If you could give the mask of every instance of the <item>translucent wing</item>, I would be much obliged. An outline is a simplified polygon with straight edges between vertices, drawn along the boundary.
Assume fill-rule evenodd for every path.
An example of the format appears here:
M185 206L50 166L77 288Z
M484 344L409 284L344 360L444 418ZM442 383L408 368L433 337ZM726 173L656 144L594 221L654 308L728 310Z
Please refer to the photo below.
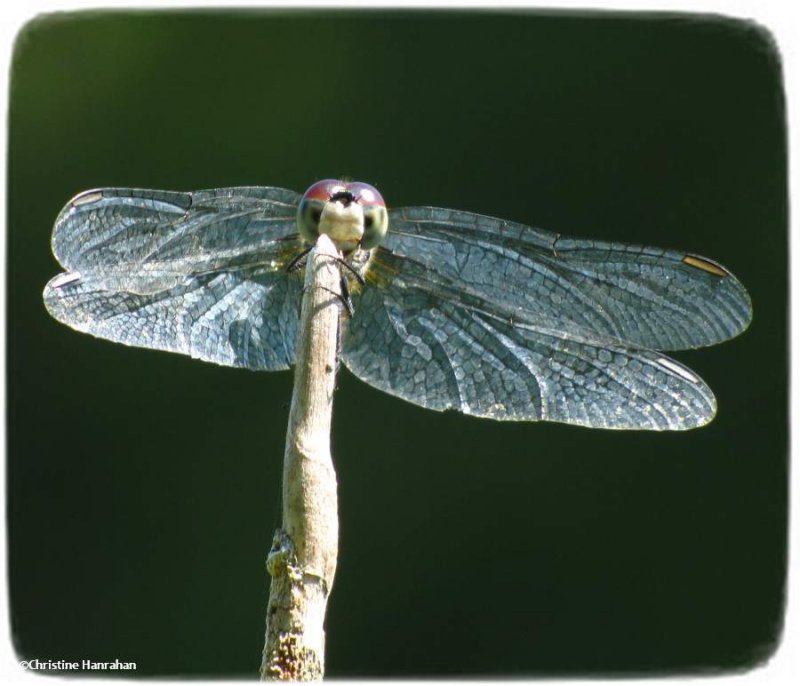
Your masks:
M645 247L561 238L554 234L469 213L431 208L409 208L391 215L391 232L373 260L344 343L343 361L357 376L380 389L434 410L450 409L495 419L550 420L603 428L684 429L705 424L713 417L717 406L710 390L691 370L652 349L674 349L708 345L738 334L750 321L751 307L745 289L725 269L705 258Z
M296 233L295 214L299 195L289 190L265 187L246 187L205 190L189 193L125 189L105 189L85 192L68 203L57 219L53 235L53 253L68 271L57 276L46 285L43 298L48 311L58 320L78 330L125 344L183 353L218 364L267 370L288 368L294 361L301 287L301 277L285 273L285 264L303 248Z
M413 258L438 278L460 284L463 291L481 293L488 301L500 304L508 314L522 313L541 324L580 335L598 334L637 347L659 350L679 350L712 345L740 334L748 325L753 314L750 299L743 285L721 265L702 257L681 252L629 244L576 239L519 224L467 212L421 207L403 209L391 214L390 232L384 245L396 254Z

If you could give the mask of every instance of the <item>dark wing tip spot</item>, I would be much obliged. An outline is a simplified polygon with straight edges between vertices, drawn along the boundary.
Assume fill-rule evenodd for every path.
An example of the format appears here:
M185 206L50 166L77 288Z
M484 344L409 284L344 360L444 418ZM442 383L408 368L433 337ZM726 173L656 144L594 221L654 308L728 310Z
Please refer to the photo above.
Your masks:
M688 265L702 270L720 277L726 277L730 275L724 268L717 264L708 260L692 255L685 255L682 260L682 262Z

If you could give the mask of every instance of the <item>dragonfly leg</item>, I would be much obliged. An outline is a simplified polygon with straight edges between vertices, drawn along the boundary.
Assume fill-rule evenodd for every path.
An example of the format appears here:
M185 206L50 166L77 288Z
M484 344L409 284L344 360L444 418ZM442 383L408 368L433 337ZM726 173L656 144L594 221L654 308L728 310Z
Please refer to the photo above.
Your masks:
M342 276L341 287L342 292L339 292L323 287L327 291L336 297L342 304L350 317L352 317L354 313L354 307L345 278ZM305 293L305 288L303 290Z
M286 272L289 273L296 271L302 267L305 263L305 259L313 247L313 246L306 248L293 258L286 267Z
M354 308L347 279L344 274L340 274L340 287L341 291L340 298L350 317L352 317L354 313ZM362 279L359 283L365 284ZM360 280L360 275L357 274Z
M351 272L358 282L362 286L366 284L365 280L361 273L354 266L347 262L344 258L338 257L337 261L350 272ZM345 291L343 287L343 293L350 291Z

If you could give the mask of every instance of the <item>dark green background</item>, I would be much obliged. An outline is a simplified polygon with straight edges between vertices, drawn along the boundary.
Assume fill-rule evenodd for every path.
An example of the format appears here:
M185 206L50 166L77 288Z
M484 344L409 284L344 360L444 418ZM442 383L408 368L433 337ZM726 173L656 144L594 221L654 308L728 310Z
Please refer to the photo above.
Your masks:
M390 206L429 204L476 211L571 234L675 247L713 257L733 270L752 294L756 318L744 336L715 348L677 354L716 390L720 414L707 428L680 434L618 433L547 424L505 424L422 410L370 388L343 371L336 400L333 442L340 486L341 544L337 580L328 610L328 676L511 675L692 672L753 666L775 649L781 631L786 555L787 475L787 223L785 131L780 63L768 35L751 25L714 18L660 15L429 13L315 13L78 14L44 17L27 26L17 40L11 83L8 226L9 546L12 630L18 654L27 658L137 661L137 675L256 675L262 646L267 585L264 562L274 528L291 373L260 374L227 369L168 354L124 347L75 333L46 316L40 290L59 269L48 248L52 223L61 206L80 189L108 185L182 189L251 184L303 189L318 178L345 174L378 185Z

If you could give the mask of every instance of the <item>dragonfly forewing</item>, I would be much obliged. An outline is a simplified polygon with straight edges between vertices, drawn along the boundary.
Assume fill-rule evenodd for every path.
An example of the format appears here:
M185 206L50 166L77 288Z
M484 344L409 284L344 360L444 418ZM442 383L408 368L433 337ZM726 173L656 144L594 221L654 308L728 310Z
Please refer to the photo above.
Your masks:
M45 306L55 318L79 330L125 344L187 354L196 358L225 365L268 370L287 369L294 361L302 275L286 274L285 265L302 248L295 227L294 209L299 195L284 189L244 187L183 193L129 189L105 189L85 192L69 203L60 214L53 233L53 251L67 271L51 280L44 290Z

